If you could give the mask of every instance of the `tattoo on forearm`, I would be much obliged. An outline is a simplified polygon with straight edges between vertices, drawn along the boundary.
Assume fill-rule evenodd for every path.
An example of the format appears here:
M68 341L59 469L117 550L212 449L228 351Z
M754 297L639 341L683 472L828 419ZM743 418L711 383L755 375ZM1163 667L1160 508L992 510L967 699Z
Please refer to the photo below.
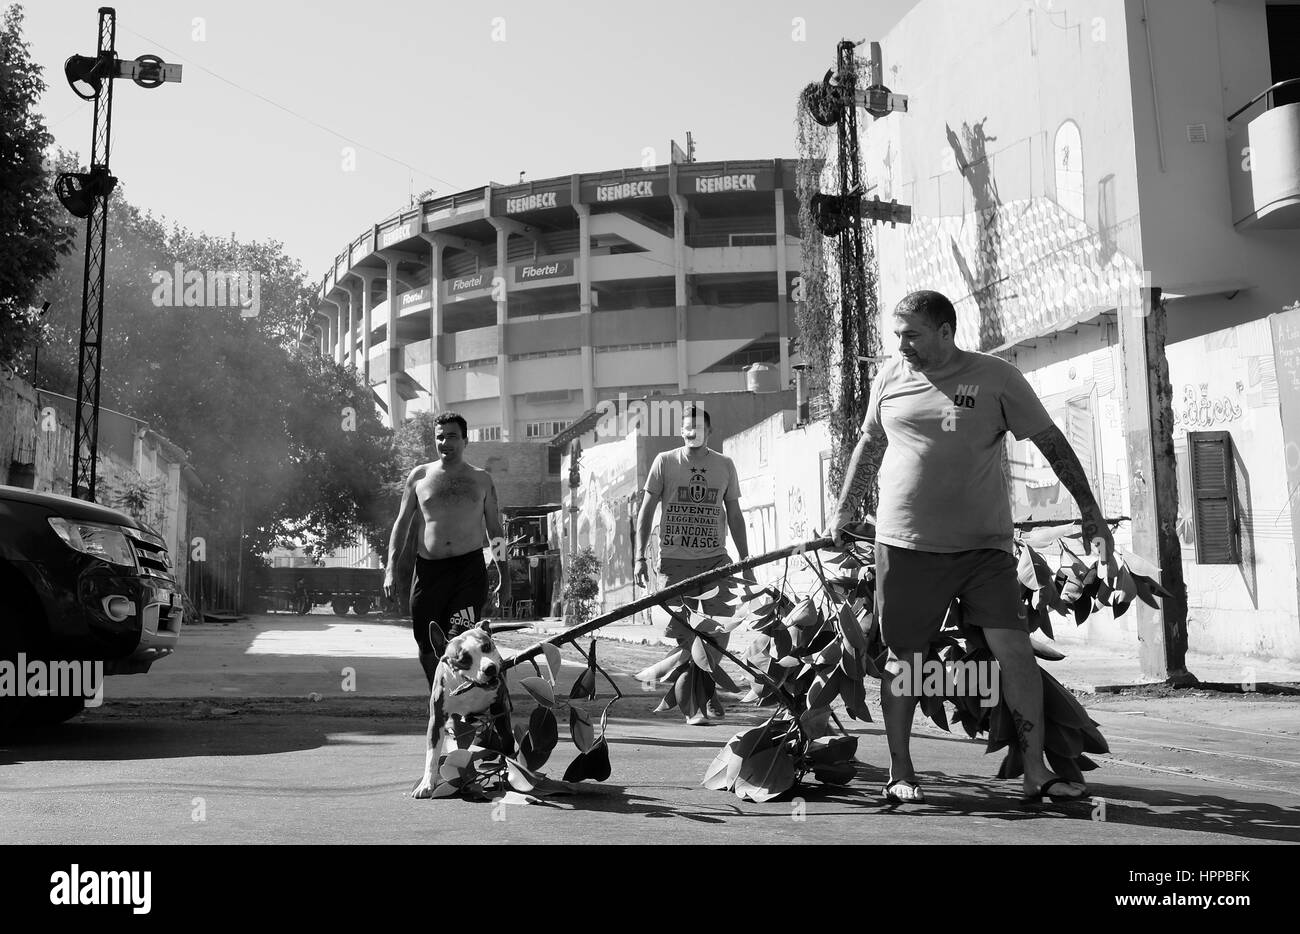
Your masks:
M1019 749L1023 753L1028 752L1028 734L1033 731L1034 726L1033 722L1026 719L1017 711L1012 710L1012 715L1016 730L1016 738Z
M856 451L849 465L846 479L838 504L841 510L847 507L855 507L862 502L875 479L887 445L882 439L874 438L868 440L861 448Z
M1083 533L1088 542L1099 533L1101 515L1082 464L1059 428L1054 426L1031 438L1049 464L1055 474L1078 504L1083 520Z

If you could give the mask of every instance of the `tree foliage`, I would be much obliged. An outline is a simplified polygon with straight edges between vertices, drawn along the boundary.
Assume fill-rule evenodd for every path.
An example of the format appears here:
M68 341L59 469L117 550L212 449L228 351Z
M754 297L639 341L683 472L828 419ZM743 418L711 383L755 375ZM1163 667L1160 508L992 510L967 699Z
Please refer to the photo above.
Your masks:
M599 592L598 576L602 563L591 548L587 546L571 558L565 577L563 597L572 617L571 625L579 625L587 621L592 617Z
M60 257L69 253L73 234L69 217L52 193L53 175L47 172L44 159L52 140L36 107L46 86L41 76L43 69L33 63L22 34L23 8L15 3L5 11L0 31L0 365L14 366L26 359L42 331L36 308L43 281L58 267Z
M317 555L352 543L359 531L380 548L389 522L384 488L396 472L389 435L376 414L375 396L355 372L302 347L297 339L303 314L314 302L314 291L298 261L286 255L279 241L246 243L171 226L128 202L120 184L111 203L105 281L101 384L102 404L138 417L186 451L206 488L199 495L211 512L212 533L232 541L242 534L251 554L298 539ZM40 356L39 386L68 395L75 395L81 296L80 261L68 257L48 284L50 341ZM260 308L256 317L242 317L239 306L177 307L163 273L174 279L178 262L182 271L258 273Z

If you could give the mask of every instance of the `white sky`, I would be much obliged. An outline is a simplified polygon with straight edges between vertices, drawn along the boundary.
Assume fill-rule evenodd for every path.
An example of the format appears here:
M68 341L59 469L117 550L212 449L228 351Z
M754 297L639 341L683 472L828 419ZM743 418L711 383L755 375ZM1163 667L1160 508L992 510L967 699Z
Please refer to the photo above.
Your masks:
M440 195L494 181L513 184L524 170L529 179L639 165L646 146L667 163L669 142L693 131L699 160L794 157L793 111L798 90L833 66L836 41L881 38L916 0L664 0L654 3L543 0L539 2L356 0L118 0L117 57L154 53L184 66L184 81L149 91L120 80L114 89L112 170L132 202L192 229L249 240L279 239L316 279L354 236L408 203L409 193L435 187ZM88 160L93 106L76 98L64 79L61 66L68 55L95 53L98 2L32 0L26 4L25 34L48 87L40 108L57 143ZM355 171L343 171L344 148L359 143ZM795 18L802 17L805 41L794 40Z

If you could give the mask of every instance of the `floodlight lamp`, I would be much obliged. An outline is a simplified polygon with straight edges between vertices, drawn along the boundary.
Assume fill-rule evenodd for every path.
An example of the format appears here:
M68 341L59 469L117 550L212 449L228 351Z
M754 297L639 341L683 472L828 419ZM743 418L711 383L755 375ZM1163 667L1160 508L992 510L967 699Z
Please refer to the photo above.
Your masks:
M72 55L65 61L64 70L66 79L74 92L84 100L95 100L101 90L103 79L100 58L80 55Z
M80 218L88 217L92 211L95 198L102 195L106 199L115 187L117 179L102 169L84 173L60 173L56 179L55 188L56 194L63 205L73 216Z

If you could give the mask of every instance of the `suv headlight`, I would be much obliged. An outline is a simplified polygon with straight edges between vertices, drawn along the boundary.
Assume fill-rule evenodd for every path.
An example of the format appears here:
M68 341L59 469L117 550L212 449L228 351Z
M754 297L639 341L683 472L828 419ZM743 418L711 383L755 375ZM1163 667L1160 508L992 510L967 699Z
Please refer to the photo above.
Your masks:
M71 548L115 565L136 568L136 562L133 550L126 536L116 527L84 522L76 522L57 517L47 519L55 533Z

